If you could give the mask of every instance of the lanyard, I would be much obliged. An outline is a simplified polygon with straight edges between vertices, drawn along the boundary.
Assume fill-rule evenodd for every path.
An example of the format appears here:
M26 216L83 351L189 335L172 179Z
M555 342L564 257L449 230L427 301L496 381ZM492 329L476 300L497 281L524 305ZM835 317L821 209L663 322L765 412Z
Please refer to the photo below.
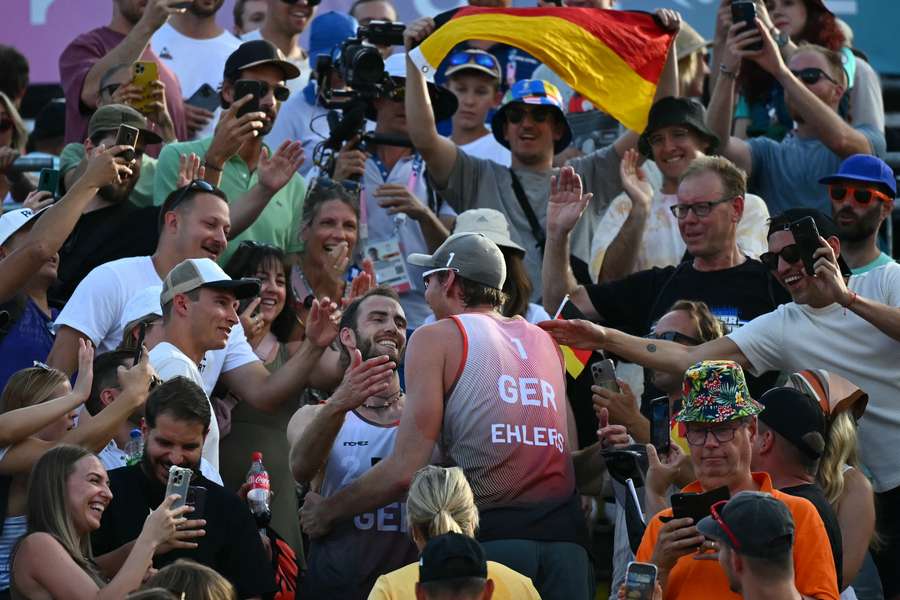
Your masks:
M414 193L415 188L424 168L424 160L420 154L416 153L413 157L411 170L406 186L409 193ZM359 226L361 239L368 239L368 214L366 188L363 184L360 189L360 219ZM381 160L375 155L371 155L370 158L379 170L383 183L387 183L390 176L390 172ZM406 216L403 212L394 216L395 232L406 220Z

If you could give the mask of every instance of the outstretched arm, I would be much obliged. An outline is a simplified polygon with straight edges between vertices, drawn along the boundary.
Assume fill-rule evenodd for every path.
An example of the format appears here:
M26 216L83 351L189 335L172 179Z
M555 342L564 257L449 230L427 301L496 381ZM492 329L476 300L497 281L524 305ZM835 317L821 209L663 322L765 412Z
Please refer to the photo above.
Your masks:
M440 135L437 130L424 76L407 56L406 92L405 101L406 119L411 141L426 162L429 174L438 188L446 187L451 171L456 160L458 149L452 141ZM407 52L420 43L435 29L434 21L426 16L408 25L404 32L404 39Z

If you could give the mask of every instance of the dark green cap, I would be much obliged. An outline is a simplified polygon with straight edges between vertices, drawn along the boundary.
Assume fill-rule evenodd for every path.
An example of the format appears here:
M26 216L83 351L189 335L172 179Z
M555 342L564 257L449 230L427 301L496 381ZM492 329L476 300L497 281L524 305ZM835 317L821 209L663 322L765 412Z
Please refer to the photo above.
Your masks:
M135 109L129 106L121 104L113 104L99 107L89 121L88 136L93 137L95 133L117 130L120 125L125 124L140 130L140 140L146 145L158 144L162 141L161 137L149 129L145 117Z

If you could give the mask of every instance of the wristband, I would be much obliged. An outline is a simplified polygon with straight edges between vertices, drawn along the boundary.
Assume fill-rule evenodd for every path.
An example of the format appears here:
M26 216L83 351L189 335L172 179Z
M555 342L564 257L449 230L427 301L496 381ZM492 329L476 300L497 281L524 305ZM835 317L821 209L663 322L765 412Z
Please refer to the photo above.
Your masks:
M223 172L223 168L215 166L205 161L201 164L205 169L219 172Z
M721 74L730 79L736 80L738 76L738 71L731 71L726 68L724 64L720 64L720 68L719 69Z
M859 295L855 292L851 291L851 297L849 301L844 306L845 309L850 309L857 299Z

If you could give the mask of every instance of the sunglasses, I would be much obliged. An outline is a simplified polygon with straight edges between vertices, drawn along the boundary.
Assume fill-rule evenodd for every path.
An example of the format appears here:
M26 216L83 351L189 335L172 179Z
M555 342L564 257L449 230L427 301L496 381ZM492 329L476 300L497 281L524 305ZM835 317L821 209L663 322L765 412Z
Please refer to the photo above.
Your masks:
M273 86L264 81L248 80L238 80L241 81L254 81L260 85L260 97L264 97L268 95L270 88L273 92L274 98L280 102L286 102L290 96L290 89L286 86L279 84Z
M491 55L486 53L461 51L450 56L449 61L449 67L456 67L471 64L485 68L496 74L498 78L500 69L496 59Z
M648 339L662 340L675 342L684 345L696 346L701 344L700 340L675 331L664 331L666 332L654 333L647 336Z
M810 67L799 70L791 70L792 74L805 84L809 85L813 85L819 82L823 77L832 83L838 85L838 82L821 69L813 67Z
M511 106L506 111L506 122L514 124L518 124L522 122L527 114L535 123L542 123L550 119L554 109L547 107L536 107L528 109L515 106Z
M710 514L713 519L722 529L728 537L732 545L735 550L740 550L741 545L731 528L725 523L720 514L720 510L727 504L728 500L721 500L711 505L710 510Z
M0 120L0 132L6 132L12 129L14 126L12 119L6 118Z
M863 206L867 205L874 199L878 199L892 204L893 199L883 192L869 188L855 186L855 185L842 184L840 185L829 185L829 192L830 198L834 201L841 202L847 199L848 197L858 204Z
M760 261L771 271L776 271L778 267L779 257L783 259L786 263L792 264L796 263L802 259L802 252L800 247L796 244L791 244L781 249L779 252L766 252L760 255Z
M689 212L693 212L698 217L707 217L711 212L712 208L716 205L731 201L735 198L724 198L716 201L702 202L691 204L676 204L670 207L670 210L675 217L680 220L684 219L688 216Z
M426 271L422 274L423 282L425 289L427 289L429 284L429 280L432 275L442 272L446 272L450 271L458 273L458 269L447 267L443 267L441 268L437 268Z
M165 202L162 207L159 214L159 225L161 230L164 223L165 214L175 210L179 205L185 201L191 192L198 191L217 193L217 188L204 180L195 179L181 189L171 202Z
M397 102L403 102L405 99L405 86L401 85L396 85L393 87L384 94L384 97L392 101Z

